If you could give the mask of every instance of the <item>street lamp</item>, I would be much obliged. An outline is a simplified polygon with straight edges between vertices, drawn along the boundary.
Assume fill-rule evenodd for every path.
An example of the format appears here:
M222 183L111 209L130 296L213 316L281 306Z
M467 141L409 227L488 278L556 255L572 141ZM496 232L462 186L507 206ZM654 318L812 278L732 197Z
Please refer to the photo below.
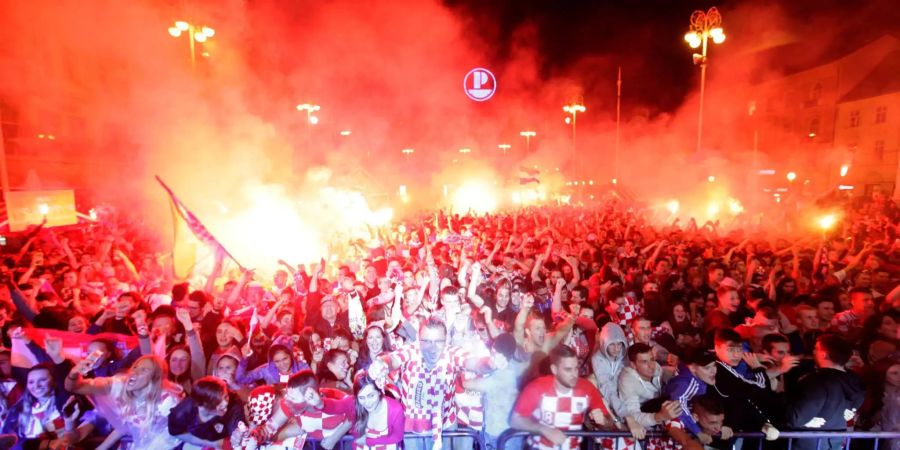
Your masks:
M536 132L532 130L526 130L520 132L520 136L525 137L526 141L526 154L530 154L530 138L534 137L536 136Z
M791 171L786 174L786 177L789 182L792 183L796 180L797 176L797 175L795 172Z
M195 48L195 42L204 43L215 35L215 31L212 27L195 25L188 22L179 20L173 23L175 25L168 28L168 32L172 37L177 38L181 36L183 32L187 32L189 38L191 61L192 67L195 67L196 63Z
M311 133L311 125L314 125L318 123L318 118L312 115L312 113L320 110L320 106L314 104L304 103L296 106L297 111L305 111L307 116L307 140L309 141Z
M503 152L504 157L506 156L507 152L511 147L511 145L509 144L499 144L498 146Z
M721 44L726 39L722 25L722 17L715 6L705 12L700 10L693 12L690 21L690 31L683 37L692 49L701 48L701 53L693 53L693 60L695 65L699 65L701 69L700 98L698 117L697 146L697 153L701 151L704 97L705 91L705 76L707 64L707 57L708 41L711 37L714 44Z
M410 148L405 148L400 151L404 154L404 156L407 162L409 161L409 155L413 154L414 153L414 149Z
M563 106L563 109L566 113L571 114L572 134L573 152L574 159L580 159L577 150L576 130L577 122L577 113L583 113L587 110L584 105L574 101L572 104ZM575 174L577 176L581 177L581 165L579 160Z

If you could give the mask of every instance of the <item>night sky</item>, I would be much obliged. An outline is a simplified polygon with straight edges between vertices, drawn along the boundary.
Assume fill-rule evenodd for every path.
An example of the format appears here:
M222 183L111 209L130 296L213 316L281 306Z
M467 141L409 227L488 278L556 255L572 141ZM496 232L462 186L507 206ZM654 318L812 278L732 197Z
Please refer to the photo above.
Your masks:
M769 10L778 9L789 25L784 32L795 45L817 47L825 46L832 52L848 50L887 33L897 34L900 29L900 6L896 1L884 0L859 2L835 0L749 1L724 0L719 2L670 0L626 1L574 0L549 1L545 0L445 0L445 4L475 23L478 29L491 31L497 25L495 57L501 60L506 56L515 30L530 23L537 31L537 47L542 57L541 74L548 78L568 70L586 58L598 57L606 61L608 73L598 79L614 76L617 64L623 67L626 86L640 86L629 93L634 103L626 103L622 107L647 109L651 114L674 111L697 84L697 72L691 62L691 51L682 38L688 28L690 14L695 10L717 6L724 17L724 27L728 38L725 46L711 49L711 58L716 58L716 53L755 46L774 47L784 43L784 38L762 43L756 32L767 27ZM615 96L615 83L585 84L586 96ZM814 44L817 39L830 42ZM789 68L792 61L784 61ZM764 15L756 11L765 9Z

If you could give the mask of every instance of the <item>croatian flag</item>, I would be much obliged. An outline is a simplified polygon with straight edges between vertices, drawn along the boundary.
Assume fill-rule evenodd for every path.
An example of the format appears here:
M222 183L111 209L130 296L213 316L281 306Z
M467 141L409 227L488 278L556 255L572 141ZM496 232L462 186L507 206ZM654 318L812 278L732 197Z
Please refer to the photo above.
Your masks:
M521 185L525 185L531 183L540 183L538 176L540 172L536 169L531 169L524 167L520 167L520 174L519 176Z

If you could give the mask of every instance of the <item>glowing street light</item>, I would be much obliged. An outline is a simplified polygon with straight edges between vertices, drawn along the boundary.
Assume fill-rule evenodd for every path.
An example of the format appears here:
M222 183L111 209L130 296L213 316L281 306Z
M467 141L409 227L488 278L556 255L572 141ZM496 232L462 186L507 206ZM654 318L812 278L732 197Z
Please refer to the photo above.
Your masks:
M459 151L459 153L463 154L467 154L471 153L471 149L469 148L460 148Z
M525 137L526 141L526 154L530 154L530 138L534 137L536 136L536 132L532 130L525 130L520 132L520 136Z
M317 124L319 120L318 117L311 115L315 112L320 110L322 108L318 105L309 103L303 103L296 106L296 111L305 111L307 116L306 127L307 130L306 135L306 142L307 150L308 152L311 145L311 126Z
M841 177L845 177L847 174L849 170L849 166L845 164L846 165L842 165L840 169L840 175Z
M404 154L404 156L407 162L409 161L409 156L414 153L414 149L410 148L405 148L400 151Z
M721 44L726 39L722 25L722 17L717 8L713 7L706 12L699 10L692 14L690 20L690 30L684 37L685 41L694 49L701 48L701 53L693 53L694 64L700 66L701 70L700 93L700 99L698 117L697 146L697 153L701 151L704 97L705 91L705 79L707 60L708 41L711 37L714 44Z
M786 174L786 177L789 182L792 183L796 180L797 176L797 174L796 173L791 171Z
M571 115L573 154L574 159L580 159L580 156L577 151L577 137L576 133L577 123L577 114L586 112L586 107L582 104L578 102L574 102L570 104L563 106L563 111ZM576 177L581 175L581 165L579 160L576 164L577 169L575 173Z
M352 134L350 130L342 130L344 131L340 131L340 135L346 137L351 135Z
M42 203L38 205L38 209L40 214L45 217L49 214L49 208L48 204L44 203Z
M203 43L215 36L215 30L208 26L201 26L192 24L186 21L174 21L174 26L168 27L168 32L172 37L177 38L181 36L184 32L187 32L189 40L191 61L192 67L196 67L196 59L195 42L199 43ZM209 54L203 51L204 55Z
M716 181L716 177L713 175L709 175L707 179L709 183L714 183Z
M504 157L506 156L507 152L511 147L511 145L509 144L499 144L498 146L503 152Z

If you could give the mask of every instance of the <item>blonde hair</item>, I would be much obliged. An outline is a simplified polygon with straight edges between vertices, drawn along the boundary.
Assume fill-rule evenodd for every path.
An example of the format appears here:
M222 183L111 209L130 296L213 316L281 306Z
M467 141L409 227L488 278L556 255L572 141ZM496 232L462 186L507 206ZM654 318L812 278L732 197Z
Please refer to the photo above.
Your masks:
M130 421L132 417L138 417L144 421L149 421L156 414L157 408L163 399L163 392L177 392L177 389L165 378L168 371L166 361L154 355L146 355L137 359L130 368L129 373L140 364L145 361L151 361L153 369L150 374L150 379L146 387L135 391L130 391L124 385L115 400L123 419Z

